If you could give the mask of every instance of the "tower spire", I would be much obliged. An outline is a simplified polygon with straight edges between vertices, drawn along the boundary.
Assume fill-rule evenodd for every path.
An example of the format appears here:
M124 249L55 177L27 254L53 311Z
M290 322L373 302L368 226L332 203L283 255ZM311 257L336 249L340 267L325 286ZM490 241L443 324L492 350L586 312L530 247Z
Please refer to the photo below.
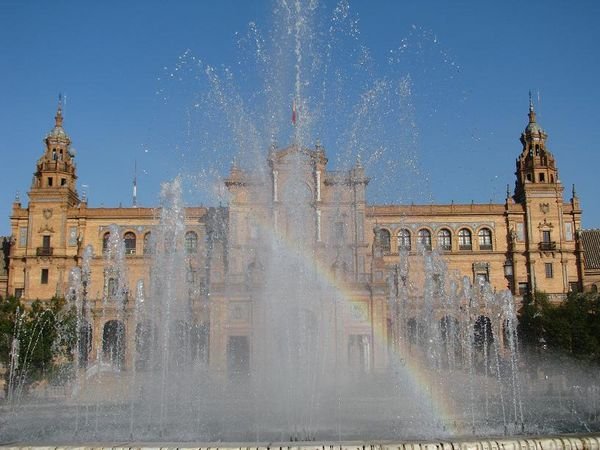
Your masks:
M529 124L534 123L536 122L536 118L533 101L532 94L531 90L529 90Z
M57 111L55 117L55 126L58 127L62 127L63 118L62 113L63 102L62 93L59 93L58 98L58 102Z

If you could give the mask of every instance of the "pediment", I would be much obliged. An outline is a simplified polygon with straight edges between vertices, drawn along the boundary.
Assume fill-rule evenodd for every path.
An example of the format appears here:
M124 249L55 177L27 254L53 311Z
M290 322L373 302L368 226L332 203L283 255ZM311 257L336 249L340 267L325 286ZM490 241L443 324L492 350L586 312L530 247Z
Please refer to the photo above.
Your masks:
M327 163L327 161L322 150L317 150L301 147L297 145L291 145L287 147L273 151L269 157L270 163L274 166L300 165L301 164L310 167L316 162Z

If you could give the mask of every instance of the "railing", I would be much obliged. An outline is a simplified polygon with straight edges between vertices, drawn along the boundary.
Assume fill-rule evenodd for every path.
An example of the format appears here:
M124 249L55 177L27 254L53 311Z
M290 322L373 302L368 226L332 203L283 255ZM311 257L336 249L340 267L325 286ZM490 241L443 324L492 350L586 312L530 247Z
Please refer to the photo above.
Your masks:
M53 254L53 247L37 247L36 250L36 256L52 256Z
M539 249L542 251L549 251L556 250L556 242L554 241L545 241L539 243Z
M66 162L62 161L54 161L50 162L45 162L43 167L47 170L55 170L67 172L71 171Z

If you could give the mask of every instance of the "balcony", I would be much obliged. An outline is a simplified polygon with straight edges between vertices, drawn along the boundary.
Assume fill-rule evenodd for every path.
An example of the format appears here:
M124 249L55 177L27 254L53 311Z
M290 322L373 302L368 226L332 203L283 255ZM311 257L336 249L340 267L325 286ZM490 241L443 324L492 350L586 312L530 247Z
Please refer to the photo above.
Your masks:
M556 242L554 241L544 241L539 243L539 247L540 251L552 251L556 250Z
M53 247L37 247L36 250L36 256L52 256L53 254Z

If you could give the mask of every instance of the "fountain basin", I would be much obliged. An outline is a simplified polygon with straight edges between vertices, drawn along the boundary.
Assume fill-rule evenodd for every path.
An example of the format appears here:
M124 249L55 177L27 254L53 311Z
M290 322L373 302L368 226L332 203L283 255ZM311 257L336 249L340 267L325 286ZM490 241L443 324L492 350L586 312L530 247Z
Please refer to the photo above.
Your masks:
M467 450L518 449L525 450L584 449L588 450L600 449L600 434L568 434L531 437L515 436L511 437L469 438L442 440L404 441L381 441L317 442L223 443L178 443L174 442L166 443L114 442L88 442L67 444L61 443L53 443L45 445L31 445L25 442L21 443L13 443L0 446L0 450L15 450L19 449L36 450L62 450L75 449L79 450L96 449L134 449L138 450L175 449L214 450L410 450L445 450L454 449Z

